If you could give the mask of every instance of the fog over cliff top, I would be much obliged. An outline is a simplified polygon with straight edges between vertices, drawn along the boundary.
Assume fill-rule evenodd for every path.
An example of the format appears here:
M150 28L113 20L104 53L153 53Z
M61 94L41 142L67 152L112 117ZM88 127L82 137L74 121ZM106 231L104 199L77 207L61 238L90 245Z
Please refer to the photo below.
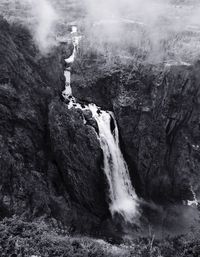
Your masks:
M160 62L172 59L178 61L191 62L199 58L200 46L200 5L198 1L190 0L175 1L167 0L104 0L100 1L94 0L70 0L66 1L60 0L44 0L40 1L32 0L25 0L21 1L17 0L3 0L1 4L3 7L1 12L9 18L14 17L22 20L22 16L26 24L31 23L31 28L37 43L39 44L41 50L45 51L56 43L55 38L58 34L62 33L65 27L73 22L78 24L84 29L84 33L90 41L91 45L99 50L105 51L104 45L108 43L114 43L123 48L135 47L143 51L148 57L148 61ZM30 18L35 18L32 24Z
M179 61L190 62L199 57L200 23L200 4L196 1L145 0L141 1L137 0L132 1L130 0L120 1L111 0L98 2L100 1L85 0L87 8L87 17L92 20L96 25L93 31L93 39L95 35L99 39L96 41L113 42L117 42L123 46L128 47L135 47L147 52L149 60L159 62L171 58L179 62Z

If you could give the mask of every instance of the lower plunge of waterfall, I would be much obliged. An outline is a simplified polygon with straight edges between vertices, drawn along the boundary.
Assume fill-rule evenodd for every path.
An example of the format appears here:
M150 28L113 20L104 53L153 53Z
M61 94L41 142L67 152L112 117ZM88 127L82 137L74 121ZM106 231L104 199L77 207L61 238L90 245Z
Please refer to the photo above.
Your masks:
M69 109L73 108L77 108L83 110L90 110L92 114L98 125L99 130L97 136L98 137L103 154L104 166L104 170L107 180L109 188L109 201L110 199L109 208L112 216L119 215L123 217L126 222L133 222L138 214L138 199L134 189L132 185L129 173L128 167L123 157L123 155L120 149L119 138L119 133L116 120L113 113L108 111L103 110L94 104L85 105L79 104L76 100L72 95L71 82L71 70L70 65L74 62L77 52L78 46L80 39L77 32L77 27L73 25L71 33L73 45L74 46L72 55L65 60L67 68L65 70L64 75L66 80L65 89L62 93L63 97L67 100Z

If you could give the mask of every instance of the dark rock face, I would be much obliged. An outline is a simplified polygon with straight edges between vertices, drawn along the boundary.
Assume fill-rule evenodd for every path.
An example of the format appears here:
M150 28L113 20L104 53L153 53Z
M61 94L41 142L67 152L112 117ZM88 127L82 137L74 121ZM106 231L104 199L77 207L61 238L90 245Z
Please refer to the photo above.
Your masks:
M29 33L23 28L17 25L10 25L4 20L0 18L0 148L0 218L14 214L22 215L27 218L32 218L43 216L50 220L53 218L68 226L73 231L91 232L97 229L103 216L107 215L108 209L105 196L105 183L101 168L102 158L101 149L94 130L91 126L84 126L81 112L68 110L60 98L61 93L64 88L64 77L63 73L64 67L62 52L66 49L55 49L48 56L42 57L36 47Z
M108 209L105 201L106 197L105 191L106 185L106 180L102 169L101 168L103 162L102 159L102 154L95 130L91 125L84 125L84 115L82 111L78 109L69 109L60 102L53 102L50 106L49 118L50 128L51 142L55 157L55 159L59 167L68 192L73 200L88 209L96 215L101 217L105 215Z
M0 72L1 76L0 91L0 102L1 116L0 127L1 149L1 187L0 197L3 208L7 209L10 214L15 213L22 213L26 211L36 215L49 212L49 201L47 184L44 178L47 164L46 151L46 120L48 101L62 86L61 68L58 63L53 71L47 69L43 63L43 59L39 56L30 36L27 31L17 26L10 27L4 20L0 20L1 27L0 46ZM59 63L59 58L51 56L49 58ZM51 80L54 72L55 80Z
M199 190L198 186L199 176L200 141L199 118L199 113L200 109L199 100L199 82L200 67L199 63L189 66L155 67L151 65L145 65L134 69L131 67L122 67L121 72L117 69L111 69L108 78L109 83L105 84L96 74L100 74L103 68L96 65L91 60L91 65L88 63L84 64L88 78L88 81L93 80L92 85L85 83L82 74L83 67L74 74L73 79L73 91L76 97L82 101L90 101L113 111L114 111L119 127L121 139L121 146L129 167L132 180L138 194L146 199L150 199L162 204L168 202L178 202L192 198L190 187L192 185L197 193ZM108 94L104 95L106 86ZM104 74L108 74L106 67ZM96 98L96 95L105 97L100 97Z
M124 145L124 150L131 167L135 168L137 174L140 178L142 195L149 199L154 199L162 203L171 200L178 201L190 198L190 186L198 176L198 159L199 152L197 151L194 158L193 145L198 145L199 141L198 137L199 131L195 128L199 121L198 114L199 110L198 101L198 90L199 86L198 71L200 67L198 65L190 68L186 67L172 67L167 71L163 73L163 79L161 83L156 85L154 81L148 86L149 77L144 86L140 85L141 102L135 108L131 105L120 106L116 103L114 108L121 131L121 135ZM129 89L127 94L134 95L136 86L132 83L132 93ZM196 139L190 137L196 129ZM193 165L195 165L196 175L192 174ZM190 123L193 119L193 124Z
M117 96L118 86L117 79L117 75L116 73L116 77L102 75L102 77L98 77L94 76L97 74L93 73L95 74L91 80L86 81L83 79L80 84L80 80L75 80L73 81L74 85L72 89L73 91L73 95L74 95L79 99L80 103L81 101L91 103L96 103L96 104L104 109L112 109L112 100ZM77 87L76 83L78 83ZM89 73L91 72L90 70Z

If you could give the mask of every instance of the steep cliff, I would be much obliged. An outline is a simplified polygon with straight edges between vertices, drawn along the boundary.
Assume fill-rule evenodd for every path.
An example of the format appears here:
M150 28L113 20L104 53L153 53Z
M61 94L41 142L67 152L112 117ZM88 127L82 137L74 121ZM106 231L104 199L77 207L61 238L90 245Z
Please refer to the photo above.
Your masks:
M52 49L52 53L46 56L42 56L33 41L28 31L19 25L10 25L4 20L0 18L0 142L0 218L17 214L31 219L42 216L51 221L53 217L57 222L61 222L73 231L80 230L89 232L99 225L103 216L108 215L105 191L105 180L101 169L102 155L99 144L93 128L89 126L84 126L81 114L77 111L69 110L60 97L65 83L63 72L64 68L64 54L68 53L68 49L61 47Z

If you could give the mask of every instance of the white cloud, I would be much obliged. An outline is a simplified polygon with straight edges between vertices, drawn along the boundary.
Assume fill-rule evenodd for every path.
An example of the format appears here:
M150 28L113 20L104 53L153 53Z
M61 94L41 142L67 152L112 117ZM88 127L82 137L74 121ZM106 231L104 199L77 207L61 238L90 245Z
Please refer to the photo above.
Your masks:
M33 18L34 16L34 26L33 24L34 35L35 39L38 44L41 51L45 53L49 51L56 43L54 29L55 31L55 25L59 18L55 10L52 6L49 1L45 0L27 0L31 7Z

